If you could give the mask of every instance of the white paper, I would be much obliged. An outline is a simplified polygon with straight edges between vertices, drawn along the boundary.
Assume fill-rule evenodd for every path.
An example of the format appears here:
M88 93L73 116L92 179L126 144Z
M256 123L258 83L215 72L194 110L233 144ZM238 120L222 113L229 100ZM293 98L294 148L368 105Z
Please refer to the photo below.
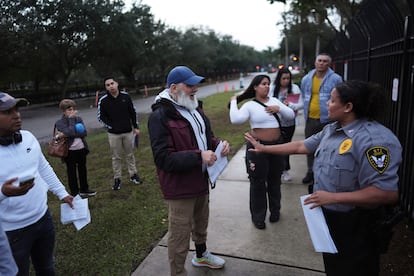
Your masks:
M222 156L221 153L223 146L223 142L221 141L217 147L215 153L217 157L217 159L213 165L208 167L207 166L207 170L209 175L210 182L214 185L217 179L226 167L228 163L227 156Z
M73 198L72 203L74 207L73 209L66 203L61 203L61 220L62 224L74 223L75 227L79 230L89 223L90 223L90 212L88 206L88 199L86 198L84 199L78 195Z
M78 231L82 229L85 226L91 222L91 218L89 208L87 211L87 216L85 218L76 220L72 222Z
M310 209L311 204L304 205L304 199L311 195L302 195L300 199L303 211L307 225L314 248L316 252L334 253L338 253L337 249L333 241L331 236L324 216L321 207L315 207L314 209Z

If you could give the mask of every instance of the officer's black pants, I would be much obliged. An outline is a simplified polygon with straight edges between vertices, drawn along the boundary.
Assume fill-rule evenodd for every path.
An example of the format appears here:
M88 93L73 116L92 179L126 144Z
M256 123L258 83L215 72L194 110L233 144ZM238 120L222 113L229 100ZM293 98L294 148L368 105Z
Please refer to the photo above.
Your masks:
M325 271L328 276L375 276L379 274L379 255L375 237L374 239L373 228L375 217L372 212L359 209L344 213L332 211L322 208L329 228L330 233L338 250L338 254L323 253Z

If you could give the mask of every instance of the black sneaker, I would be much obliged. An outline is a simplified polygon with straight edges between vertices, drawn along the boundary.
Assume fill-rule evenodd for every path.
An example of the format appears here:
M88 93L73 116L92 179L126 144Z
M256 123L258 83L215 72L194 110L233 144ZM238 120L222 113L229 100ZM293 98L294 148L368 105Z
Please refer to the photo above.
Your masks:
M254 226L258 229L262 230L266 228L266 226L265 222L253 222Z
M92 197L96 195L96 191L90 190L85 190L87 191L82 191L78 194L82 197Z
M114 181L114 183L112 187L113 190L120 190L121 186L121 182L119 178L115 178Z
M276 214L271 214L269 218L269 222L273 223L278 222L280 218L280 214L278 213L274 213Z
M305 184L309 184L313 182L314 180L313 172L308 172L304 178L303 177L302 183Z
M139 185L141 181L138 175L136 174L134 174L134 175L130 177L130 181L133 183L138 185L138 183Z

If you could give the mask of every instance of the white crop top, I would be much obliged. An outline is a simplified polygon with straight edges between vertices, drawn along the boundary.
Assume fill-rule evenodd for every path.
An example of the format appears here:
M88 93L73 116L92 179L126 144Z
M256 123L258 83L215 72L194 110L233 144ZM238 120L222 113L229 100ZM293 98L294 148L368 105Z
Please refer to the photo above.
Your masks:
M237 105L237 101L235 99L230 102L230 120L232 124L241 124L249 120L251 129L260 128L279 128L279 124L273 114L269 113L265 111L265 107L256 102L251 100L243 104L239 110ZM277 99L278 98L269 97L269 101L264 105L269 106L273 106L275 105L280 106L280 110L278 113L279 119L295 119L295 112Z

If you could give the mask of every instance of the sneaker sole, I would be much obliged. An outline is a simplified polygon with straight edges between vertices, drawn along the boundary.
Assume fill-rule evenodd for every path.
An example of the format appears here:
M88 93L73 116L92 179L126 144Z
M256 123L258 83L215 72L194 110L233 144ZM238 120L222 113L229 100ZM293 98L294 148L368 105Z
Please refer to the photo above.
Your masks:
M208 267L212 269L220 269L224 267L224 265L220 266L213 265L209 263L203 262L198 262L193 259L192 261L192 265L198 267Z
M82 197L92 197L96 195L96 193L84 194L86 193L80 193L79 195Z

